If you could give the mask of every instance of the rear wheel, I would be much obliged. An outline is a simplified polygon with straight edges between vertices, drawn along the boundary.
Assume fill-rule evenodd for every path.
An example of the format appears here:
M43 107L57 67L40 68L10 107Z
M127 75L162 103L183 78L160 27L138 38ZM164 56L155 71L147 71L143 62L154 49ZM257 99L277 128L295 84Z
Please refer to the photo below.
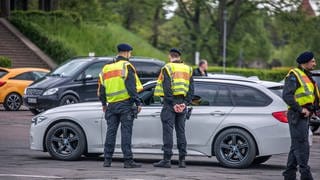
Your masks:
M46 139L46 145L47 149L50 154L50 155L56 159L63 160L75 160L79 159L84 152L85 150L85 136L83 132L80 127L73 123L67 122L62 122L57 124L50 128L47 134Z
M232 128L224 131L219 134L214 144L214 149L215 155L217 159L222 165L226 167L237 168L245 168L249 166L253 161L256 155L256 148L255 143L253 139L250 134L249 134L245 131L241 129L236 128Z
M271 154L270 156L264 156L256 157L252 163L253 164L261 164L267 161L271 158Z
M60 105L74 104L79 102L78 101L78 100L75 96L71 95L67 95L63 96L63 97L60 101Z
M20 109L18 108L20 108L22 104L22 100L21 96L17 93L10 93L10 94L6 96L3 106L4 106L5 110L10 111L16 111Z

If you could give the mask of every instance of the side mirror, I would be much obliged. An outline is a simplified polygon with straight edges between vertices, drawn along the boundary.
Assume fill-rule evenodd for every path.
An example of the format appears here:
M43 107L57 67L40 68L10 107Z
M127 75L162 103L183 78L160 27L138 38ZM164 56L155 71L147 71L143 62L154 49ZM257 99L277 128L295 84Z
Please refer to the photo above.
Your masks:
M88 75L87 74L83 80L85 81L88 80L92 80L93 78L93 76L89 74Z

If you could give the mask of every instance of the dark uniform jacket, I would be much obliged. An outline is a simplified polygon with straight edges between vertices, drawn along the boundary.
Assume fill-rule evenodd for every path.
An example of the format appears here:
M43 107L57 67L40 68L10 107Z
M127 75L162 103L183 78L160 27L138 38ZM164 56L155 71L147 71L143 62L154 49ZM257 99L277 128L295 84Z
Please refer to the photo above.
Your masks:
M128 66L128 75L126 80L125 81L125 85L127 89L129 96L130 94L130 99L129 101L136 104L136 106L140 106L141 104L141 100L140 102L139 96L136 89L136 82L134 69L132 67ZM104 85L102 84L99 90L100 94L99 98L102 103L103 106L105 106L107 102L106 98L106 94ZM127 58L120 56L119 55L116 59L116 62L122 60L130 61Z
M193 94L194 94L194 85L193 78L191 75L189 87L189 91L187 93L186 97L180 96L174 96L171 87L171 79L167 72L168 71L163 70L163 72L162 72L164 77L163 82L164 100L164 105L168 105L172 107L177 104L186 103L184 104L188 105L191 103ZM180 61L175 61L172 63L183 63Z
M193 74L193 76L208 76L207 71L206 72L205 70L203 75L199 68L195 68L197 69L194 69Z

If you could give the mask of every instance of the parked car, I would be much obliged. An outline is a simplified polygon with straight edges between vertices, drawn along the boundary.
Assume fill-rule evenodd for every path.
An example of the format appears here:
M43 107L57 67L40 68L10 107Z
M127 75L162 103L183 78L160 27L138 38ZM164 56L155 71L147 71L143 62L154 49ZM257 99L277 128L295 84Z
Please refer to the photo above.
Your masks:
M4 108L9 111L14 111L19 110L19 109L22 104L22 98L25 88L34 81L41 79L44 76L50 71L46 69L34 68L4 68L0 67L0 104L3 104Z
M190 118L186 123L186 134L188 142L188 154L200 156L216 156L218 160L223 166L235 168L245 168L253 163L257 164L267 161L273 154L289 153L290 137L286 114L287 106L280 97L265 87L257 83L247 81L207 78L195 78L195 94L192 102L193 106L193 112ZM30 133L30 149L48 152L53 158L61 160L74 160L79 159L81 155L102 155L106 131L106 123L100 102L89 102L62 106L48 110L38 115L33 118ZM162 132L160 116L162 99L153 95L156 82L152 81L145 84L143 90L139 95L145 105L134 121L132 145L134 153L153 154L162 154L161 148L162 144ZM117 138L117 144L121 143L119 132ZM121 152L120 146L116 146L116 152ZM178 153L176 148L174 154Z
M49 74L43 79L32 84L25 90L24 102L33 114L37 114L45 110L62 105L81 102L96 101L98 100L97 92L98 84L98 76L104 65L113 62L113 57L79 57L66 62ZM158 77L161 68L165 63L159 60L149 58L136 57L129 60L135 67L142 82L156 79Z

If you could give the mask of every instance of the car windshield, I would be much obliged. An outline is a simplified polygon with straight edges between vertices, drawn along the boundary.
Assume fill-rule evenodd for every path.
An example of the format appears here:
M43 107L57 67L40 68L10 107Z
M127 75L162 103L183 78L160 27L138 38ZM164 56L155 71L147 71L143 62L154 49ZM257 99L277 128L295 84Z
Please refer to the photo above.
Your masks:
M50 72L49 76L68 77L73 76L79 69L85 65L87 61L83 60L80 60L76 59L78 60L73 60L66 63L62 65L55 70L51 73Z

